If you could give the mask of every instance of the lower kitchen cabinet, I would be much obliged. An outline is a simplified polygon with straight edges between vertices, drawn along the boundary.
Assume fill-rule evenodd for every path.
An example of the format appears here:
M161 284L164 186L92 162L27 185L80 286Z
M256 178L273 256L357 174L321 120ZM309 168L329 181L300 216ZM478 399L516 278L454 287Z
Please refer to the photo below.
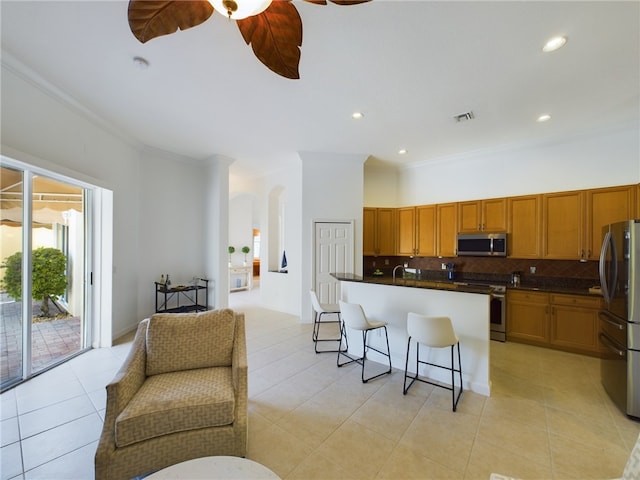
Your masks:
M550 342L552 346L579 353L598 354L599 350L598 335L598 311L600 307L600 298L559 294L550 294L551 312L551 323Z
M598 333L598 312L601 301L600 297L539 292L510 290L507 295L507 341L518 342L557 349L570 352L597 356L599 352Z
M548 294L539 292L509 290L507 294L507 315L506 319L507 331L507 341L518 341L536 345L545 346L549 345L548 313Z

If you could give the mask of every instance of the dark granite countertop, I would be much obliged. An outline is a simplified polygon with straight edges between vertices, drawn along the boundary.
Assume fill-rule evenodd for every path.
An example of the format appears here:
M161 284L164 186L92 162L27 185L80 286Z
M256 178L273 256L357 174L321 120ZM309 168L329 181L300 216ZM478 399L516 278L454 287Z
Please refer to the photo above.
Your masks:
M445 280L441 278L430 278L411 276L407 278L396 278L395 283L391 275L369 275L361 276L353 274L343 273L334 273L333 276L337 279L343 281L347 281L418 288L424 288L444 290L453 290L462 292L488 294L492 292L492 288L487 285L477 285L478 280L468 281L455 281ZM588 287L579 286L553 285L533 285L523 284L516 286L502 282L493 282L492 280L491 284L505 286L507 290L524 291L533 291L545 293L554 293L591 296L601 296L600 294L594 293L590 293Z

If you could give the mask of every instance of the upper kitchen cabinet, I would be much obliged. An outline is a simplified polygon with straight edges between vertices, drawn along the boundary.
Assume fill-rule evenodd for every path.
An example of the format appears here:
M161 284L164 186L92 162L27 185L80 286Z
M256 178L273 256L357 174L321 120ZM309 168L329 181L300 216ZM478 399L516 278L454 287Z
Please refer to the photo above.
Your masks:
M586 243L586 259L598 259L600 254L600 249L602 241L602 227L611 223L632 219L635 215L636 190L637 186L632 185L625 186L588 190L586 193L586 200L587 204L586 209L586 230L587 234Z
M427 205L422 206L401 208L397 209L398 236L397 249L397 255L418 256L436 256L436 205Z
M457 221L458 211L458 203L449 203L447 204L439 204L436 206L437 210L436 217L436 230L437 240L436 245L437 247L436 256L451 257L456 256Z
M526 195L528 196L513 197L509 198L507 212L508 223L507 227L508 237L508 256L514 258L541 258L542 204L542 199L541 195Z
M542 240L543 258L552 259L582 259L587 257L583 242L584 234L584 193L580 191L571 191L546 194L543 195L543 236Z
M363 255L372 256L384 255L391 256L395 255L395 238L396 234L395 223L395 209L391 208L375 208L365 207L363 210Z
M488 232L505 232L507 228L507 200L503 198L465 202L458 203L458 232L463 233Z

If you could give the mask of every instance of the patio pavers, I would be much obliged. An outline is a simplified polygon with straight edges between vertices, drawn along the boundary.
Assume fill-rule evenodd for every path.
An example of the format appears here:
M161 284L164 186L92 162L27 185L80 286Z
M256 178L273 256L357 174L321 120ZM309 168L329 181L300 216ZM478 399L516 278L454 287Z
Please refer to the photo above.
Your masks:
M67 318L53 318L49 320L38 319L32 323L32 371L36 372L59 361L65 357L80 350L81 346L81 323L79 317L69 317ZM7 297L3 294L0 300L0 385L22 376L22 327L21 314L22 304ZM39 312L38 304L34 303L33 312Z

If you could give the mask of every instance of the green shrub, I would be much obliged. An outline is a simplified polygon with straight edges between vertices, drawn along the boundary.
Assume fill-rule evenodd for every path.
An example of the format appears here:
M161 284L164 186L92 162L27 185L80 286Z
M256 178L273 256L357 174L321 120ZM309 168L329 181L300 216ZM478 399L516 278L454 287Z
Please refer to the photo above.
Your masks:
M32 296L34 300L41 300L41 308L42 316L49 317L49 299L63 295L67 287L66 267L67 263L66 256L59 250L54 248L40 247L32 251ZM6 258L4 262L0 267L6 269L1 285L8 295L17 300L22 299L22 252L18 252Z

